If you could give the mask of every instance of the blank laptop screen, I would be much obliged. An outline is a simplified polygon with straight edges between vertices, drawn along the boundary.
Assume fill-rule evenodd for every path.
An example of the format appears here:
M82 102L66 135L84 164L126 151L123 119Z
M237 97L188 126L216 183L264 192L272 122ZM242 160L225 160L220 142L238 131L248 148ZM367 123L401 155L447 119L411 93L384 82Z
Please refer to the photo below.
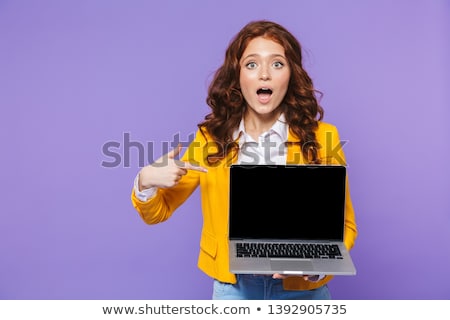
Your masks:
M267 166L234 165L230 169L230 218L229 233L230 239L248 239L331 240L342 241L344 229L345 183L346 168L342 166L267 165Z

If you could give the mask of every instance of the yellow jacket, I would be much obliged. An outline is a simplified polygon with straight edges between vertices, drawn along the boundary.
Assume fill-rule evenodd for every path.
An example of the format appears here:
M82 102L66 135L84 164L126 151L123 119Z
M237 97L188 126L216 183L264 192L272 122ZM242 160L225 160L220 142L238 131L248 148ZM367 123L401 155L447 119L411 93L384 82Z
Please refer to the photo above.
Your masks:
M227 158L213 165L209 165L205 160L205 155L214 151L215 146L211 138L198 131L194 140L183 155L182 160L208 168L208 173L202 173L191 169L173 188L159 189L154 197L145 202L140 201L135 195L133 190L131 197L132 203L144 221L149 224L156 224L167 220L173 213L191 194L200 183L201 190L201 200L203 216L203 225L200 243L200 249L198 261L198 267L209 276L222 282L236 283L236 276L229 272L228 257L228 205L229 167L237 158L234 151L230 152ZM319 156L323 163L345 164L345 159L336 127L330 124L320 122L316 134L316 138L320 145ZM345 229L345 244L348 249L353 247L357 234L354 212L349 192L347 191ZM286 290L307 290L317 288L328 282L333 276L327 276L319 282L304 281L301 277L290 277L282 281ZM289 144L287 152L287 164L304 164L299 145ZM298 141L289 131L288 142Z

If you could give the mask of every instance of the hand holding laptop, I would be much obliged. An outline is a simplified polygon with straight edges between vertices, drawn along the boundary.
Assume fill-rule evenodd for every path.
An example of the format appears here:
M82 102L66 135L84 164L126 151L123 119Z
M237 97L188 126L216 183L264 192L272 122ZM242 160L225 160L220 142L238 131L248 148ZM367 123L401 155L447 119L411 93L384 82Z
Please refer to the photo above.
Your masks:
M164 155L153 163L141 169L139 176L139 190L149 189L153 187L166 188L172 187L176 185L183 175L187 174L188 170L195 170L201 172L207 172L206 168L199 166L192 165L191 163L181 161L175 159L182 149L182 145L178 144L176 148Z

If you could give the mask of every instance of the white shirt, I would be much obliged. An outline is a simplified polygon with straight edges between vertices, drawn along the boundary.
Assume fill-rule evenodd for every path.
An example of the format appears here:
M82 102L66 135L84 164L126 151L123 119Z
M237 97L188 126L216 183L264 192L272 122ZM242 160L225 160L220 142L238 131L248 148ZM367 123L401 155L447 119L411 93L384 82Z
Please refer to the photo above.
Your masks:
M246 132L243 119L241 121L238 130L234 133L233 138L236 140L240 135L239 142L238 164L253 164L257 165L272 164L286 164L286 156L287 150L285 142L287 141L288 133L288 128L283 113L268 131L264 132L258 137L258 141L256 141L248 134Z

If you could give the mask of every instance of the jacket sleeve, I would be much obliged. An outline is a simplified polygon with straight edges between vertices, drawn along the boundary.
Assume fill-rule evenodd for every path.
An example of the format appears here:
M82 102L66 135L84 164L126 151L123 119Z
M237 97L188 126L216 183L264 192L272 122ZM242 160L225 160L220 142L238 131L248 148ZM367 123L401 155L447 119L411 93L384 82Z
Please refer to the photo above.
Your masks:
M170 188L159 188L154 196L147 201L142 201L137 198L133 189L131 195L131 200L132 204L144 221L148 224L156 224L167 220L180 205L185 202L188 197L192 194L199 184L199 177L200 173L194 170L188 170L188 173L181 178L178 184ZM196 137L190 144L183 156L181 160L198 164L199 159L195 159L200 155L201 143L199 140L199 136L198 132Z

